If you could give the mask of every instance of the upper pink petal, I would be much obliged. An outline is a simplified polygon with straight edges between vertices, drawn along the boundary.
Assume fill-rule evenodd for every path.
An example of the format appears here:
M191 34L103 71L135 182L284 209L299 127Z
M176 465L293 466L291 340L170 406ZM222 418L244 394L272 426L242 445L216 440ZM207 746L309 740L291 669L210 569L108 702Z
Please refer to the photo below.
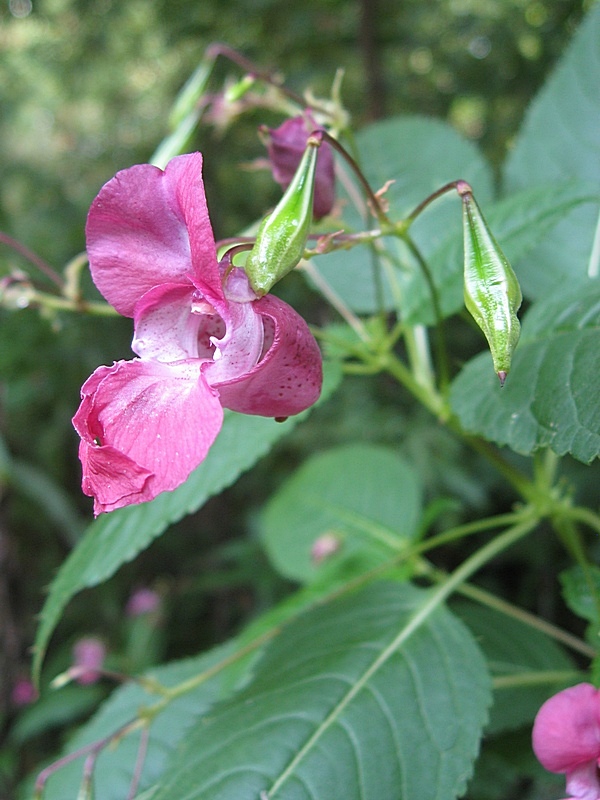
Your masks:
M537 714L533 729L532 738L533 748L537 758L545 768L552 772L561 773L570 773L578 766L586 763L597 762L600 757L600 693L592 684L582 683L557 693L544 703Z
M199 361L171 365L135 360L98 368L82 387L82 402L72 422L82 439L80 454L84 471L83 490L95 498L95 512L110 511L119 507L152 499L162 491L174 489L184 481L193 469L201 463L221 428L223 413L217 394L207 383L202 374L203 363Z
M319 348L306 323L291 307L273 295L267 295L251 304L254 313L261 316L266 335L263 356L253 368L237 377L221 381L213 381L211 365L206 372L207 380L218 389L223 406L242 413L279 417L294 415L311 406L319 397L322 384L322 361Z
M135 304L147 291L160 284L194 282L217 299L222 297L214 240L207 207L201 171L203 158L199 152L173 158L164 171L151 165L137 165L120 172L101 189L89 211L86 229L87 248L93 280L105 298L123 315L132 316Z

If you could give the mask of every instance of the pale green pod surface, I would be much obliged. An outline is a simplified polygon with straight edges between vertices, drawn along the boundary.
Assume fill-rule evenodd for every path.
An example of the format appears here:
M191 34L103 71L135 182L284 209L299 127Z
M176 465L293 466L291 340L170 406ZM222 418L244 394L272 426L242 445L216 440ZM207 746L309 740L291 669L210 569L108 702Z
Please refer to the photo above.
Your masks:
M490 230L476 202L471 193L461 193L463 205L464 249L465 253L464 274L464 297L466 307L487 338L493 360L494 368L503 384L510 367L513 353L520 335L520 324L516 314L523 300L517 277Z
M245 267L251 286L258 296L266 294L274 284L291 271L299 262L304 252L313 217L313 199L318 147L318 142L309 139L304 154L293 179L273 212L261 223L254 246L248 255Z

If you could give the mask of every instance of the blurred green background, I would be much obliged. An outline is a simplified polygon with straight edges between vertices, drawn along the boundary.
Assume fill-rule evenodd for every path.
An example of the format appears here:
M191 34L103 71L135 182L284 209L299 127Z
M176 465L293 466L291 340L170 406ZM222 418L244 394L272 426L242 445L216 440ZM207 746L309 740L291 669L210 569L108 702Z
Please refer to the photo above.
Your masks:
M58 269L83 249L86 211L101 185L119 169L148 160L167 131L167 117L174 98L210 43L220 40L236 48L261 67L280 69L297 92L310 85L317 95L327 96L337 67L344 68L343 99L358 127L390 113L420 113L444 118L480 146L494 166L499 166L517 131L527 105L565 47L589 3L578 0L258 0L3 0L0 10L0 230L31 248ZM117 659L131 633L122 622L123 607L135 586L152 585L165 595L164 625L147 658L170 658L189 654L229 636L243 621L288 589L270 570L253 535L253 516L267 495L307 452L354 438L397 443L419 467L432 496L451 495L458 519L508 504L484 469L472 470L451 437L430 428L428 417L384 381L347 381L342 392L239 483L168 534L108 583L74 601L52 645L48 676L67 667L74 638L89 633L101 634ZM98 700L97 693L61 721L50 715L37 736L11 738L18 712L10 695L16 679L27 675L29 652L45 587L91 517L91 502L80 494L76 438L69 421L78 404L80 384L99 364L130 356L131 321L0 309L0 732L9 744L0 751L0 800L8 800L21 776L60 743L70 726ZM201 126L191 146L204 152L208 200L217 238L232 235L257 218L279 195L269 174L247 171L244 166L265 154L255 129L261 122L276 123L278 119L253 113L222 134ZM26 269L41 287L50 285L11 249L0 243L0 279L18 269ZM293 275L285 292L311 319L321 312L299 278ZM240 71L219 59L213 85ZM551 610L552 596L537 599Z

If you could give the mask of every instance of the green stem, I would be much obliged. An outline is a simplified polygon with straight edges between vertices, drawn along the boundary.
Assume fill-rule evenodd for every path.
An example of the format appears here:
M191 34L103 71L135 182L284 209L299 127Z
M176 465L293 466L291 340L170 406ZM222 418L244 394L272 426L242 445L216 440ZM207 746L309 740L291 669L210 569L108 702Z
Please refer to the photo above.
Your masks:
M442 389L446 389L449 383L449 363L443 327L443 320L440 302L438 292L432 274L426 261L413 239L406 233L401 237L417 262L427 284L431 299L434 312L435 322L435 334L436 360L439 373L439 381Z
M494 690L539 686L562 684L568 685L584 680L582 673L576 670L556 670L554 671L530 671L508 675L497 676L492 679L492 685Z
M459 593L466 597L475 601L480 604L498 611L539 631L579 653L591 659L597 655L596 651L587 643L547 621L500 598L493 594L471 584L465 584L460 588Z
M114 308L106 303L91 302L83 301L74 301L34 290L29 292L27 296L29 300L30 304L37 304L43 307L54 310L62 310L104 316L119 316Z
M565 508L565 514L572 519L580 522L600 534L600 517L593 511L585 507L576 506L576 507Z

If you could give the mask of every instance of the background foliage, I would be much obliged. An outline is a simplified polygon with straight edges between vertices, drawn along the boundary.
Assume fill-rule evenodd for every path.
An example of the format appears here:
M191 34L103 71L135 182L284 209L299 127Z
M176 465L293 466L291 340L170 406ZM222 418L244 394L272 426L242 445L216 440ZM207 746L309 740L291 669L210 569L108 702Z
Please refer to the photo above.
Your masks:
M129 3L13 0L0 9L0 134L1 138L0 229L26 244L58 268L84 248L84 216L100 185L121 168L148 159L165 133L172 100L211 41L226 41L262 65L281 65L298 89L308 83L325 95L337 66L345 67L344 98L358 126L393 113L414 112L444 119L481 149L492 168L481 166L478 197L492 196L527 105L566 46L586 7L575 0L410 2L329 0L285 4L264 1ZM89 590L68 607L48 654L48 678L68 666L72 642L83 631L104 636L115 667L141 669L163 660L191 655L236 633L244 623L288 593L289 580L306 581L306 552L276 573L268 561L270 526L277 525L277 494L261 519L259 508L307 456L343 441L372 444L395 442L403 464L410 463L420 487L411 493L415 519L433 498L452 498L436 509L439 527L508 508L513 498L488 468L441 430L433 429L426 415L383 377L368 383L353 378L253 470L196 514L183 520L107 583ZM58 315L44 318L29 308L16 314L1 310L0 349L2 447L0 474L0 723L7 739L0 756L0 798L10 798L22 777L56 752L73 727L95 707L106 690L88 686L59 705L46 701L34 713L18 712L11 700L12 687L27 671L42 593L90 520L90 505L80 492L75 436L70 424L82 381L98 364L129 356L130 322ZM205 153L209 202L217 236L241 229L278 196L268 174L240 170L265 154L255 132L260 119L251 117L222 135L202 129L192 144ZM485 574L486 583L545 616L576 625L558 601L552 576L566 563L556 547L527 542ZM153 643L141 657L135 647L136 632L122 617L127 597L140 585L157 587L163 598L162 624L147 633ZM327 322L326 310L300 280L292 277L283 290L311 321ZM498 786L517 797L531 796L536 769L530 761L519 772L513 759ZM520 727L521 720L495 720L496 731L481 769L492 773L508 761L503 730ZM498 442L514 444L487 404L480 404L467 424ZM506 186L512 190L535 182L527 152L509 157ZM581 502L593 497L599 473L567 460L564 474L576 477ZM523 371L531 376L543 355L536 352L536 320L533 314L523 333ZM455 406L487 382L474 362L453 389ZM458 355L466 361L481 345L460 326L450 328ZM14 252L2 246L0 266L2 276L24 265ZM461 559L460 547L439 553L439 567L450 568ZM491 797L484 774L472 784L472 797ZM364 600L375 616L387 604L384 596ZM569 185L559 189L557 203L569 204L575 190ZM533 275L525 281L531 300L543 292ZM590 445L584 438L576 455L585 460ZM537 319L554 318L551 301ZM377 561L377 548L357 556ZM571 335L579 341L587 331L577 326ZM553 652L557 670L570 668ZM260 674L246 692L260 691ZM529 437L551 435L529 427ZM460 176L445 176L441 159L439 182ZM376 152L368 165L377 173ZM519 430L520 453L527 437ZM585 297L592 311L598 298ZM420 155L406 153L409 165Z

